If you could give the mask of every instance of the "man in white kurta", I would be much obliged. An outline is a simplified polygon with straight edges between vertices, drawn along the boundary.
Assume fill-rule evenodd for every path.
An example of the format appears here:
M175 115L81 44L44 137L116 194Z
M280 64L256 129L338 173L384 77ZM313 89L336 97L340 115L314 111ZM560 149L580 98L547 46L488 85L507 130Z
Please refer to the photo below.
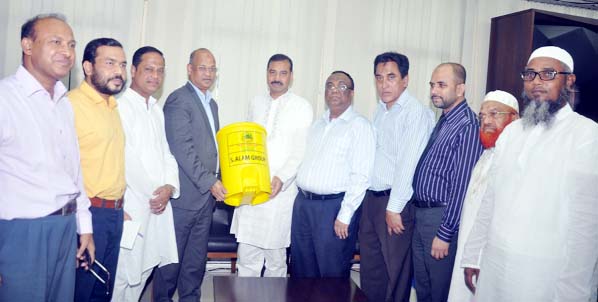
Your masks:
M125 222L112 301L138 301L147 279L155 266L162 266L172 263L178 263L178 257L172 210L169 199L178 197L179 185L177 164L169 149L164 130L164 119L162 110L156 99L150 96L160 88L164 74L164 59L160 51L152 47L142 47L134 54L131 68L132 84L118 100L119 111L125 135L125 174L127 185L125 193L125 210L132 219ZM131 233L135 240L127 240Z
M525 107L521 119L511 124L503 133L497 143L494 161L489 171L490 182L464 250L463 263L475 260L483 248L476 294L477 301L595 301L598 250L598 124L572 111L568 103L568 92L576 79L573 70L573 60L566 50L552 46L537 49L532 54L522 74L524 85L523 103Z
M518 103L515 97L509 93L499 90L488 92L485 97L482 103L478 118L480 122L480 137L484 150L473 170L471 178L463 205L462 210L459 231L460 235L458 241L455 262L452 275L448 301L453 302L462 302L473 301L473 292L468 289L464 277L464 270L461 261L464 246L470 232L488 184L488 172L494 156L494 149L496 141L506 126L519 117L518 112ZM479 268L479 263L467 264L470 267Z
M267 65L267 81L269 88L269 94L255 97L251 103L248 114L248 120L262 125L267 130L267 148L270 174L272 178L272 193L269 201L258 205L243 205L235 209L230 233L235 234L238 242L238 275L244 277L259 277L265 264L264 277L285 277L287 273L286 256L286 249L290 244L290 232L293 203L298 191L294 179L304 154L306 135L313 118L312 106L303 98L287 91L292 80L292 61L287 55L277 54L271 57Z

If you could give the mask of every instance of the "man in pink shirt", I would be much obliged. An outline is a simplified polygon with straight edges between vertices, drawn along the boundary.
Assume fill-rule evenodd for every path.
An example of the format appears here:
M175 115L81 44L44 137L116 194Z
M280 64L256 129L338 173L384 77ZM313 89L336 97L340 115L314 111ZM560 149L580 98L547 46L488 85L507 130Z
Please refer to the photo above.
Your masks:
M75 259L93 261L95 249L92 237L91 215L88 208L90 203L83 186L78 147L72 108L65 95L67 89L60 81L72 68L75 58L75 42L71 28L60 15L51 14L37 16L27 21L21 28L22 65L18 68L15 74L0 81L0 192L0 286L0 301L73 301L75 281ZM77 248L77 233L79 233L79 248Z

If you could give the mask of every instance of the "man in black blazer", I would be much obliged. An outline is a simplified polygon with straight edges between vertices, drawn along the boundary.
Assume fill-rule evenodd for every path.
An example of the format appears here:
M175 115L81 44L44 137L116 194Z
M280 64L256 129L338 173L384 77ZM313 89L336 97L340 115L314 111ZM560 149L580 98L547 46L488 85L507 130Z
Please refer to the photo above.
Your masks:
M218 109L216 102L212 98L209 89L215 80L217 69L214 57L208 49L200 48L191 53L187 69L189 80L186 84L169 95L164 105L165 127L167 138L171 151L178 163L180 183L180 197L172 200L173 213L179 260L179 264L172 264L155 269L153 291L155 301L172 301L173 295L178 286L179 301L198 301L201 294L200 288L204 276L207 257L208 238L215 200L222 201L226 192L221 182L217 177L218 165L218 153L215 136L219 128Z

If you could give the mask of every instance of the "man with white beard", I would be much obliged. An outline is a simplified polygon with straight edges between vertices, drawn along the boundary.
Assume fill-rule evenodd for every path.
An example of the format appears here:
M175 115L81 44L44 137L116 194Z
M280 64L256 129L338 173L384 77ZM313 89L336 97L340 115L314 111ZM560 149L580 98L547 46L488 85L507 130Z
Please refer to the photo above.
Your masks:
M598 256L598 124L574 112L568 104L570 90L575 81L573 60L570 54L561 48L550 46L537 49L532 53L525 69L521 74L524 84L523 103L525 107L521 120L515 122L504 131L497 143L494 160L489 173L490 183L464 250L463 263L474 263L482 249L479 280L475 289L476 301L591 301L595 301L598 276L595 269ZM472 274L473 268L466 268L465 275Z
M463 205L459 230L460 234L458 241L455 263L453 270L451 284L448 301L463 302L472 300L473 294L467 287L464 281L464 267L472 267L477 269L473 272L479 272L479 263L462 263L461 258L464 246L476 216L488 184L488 171L491 165L494 155L495 142L507 125L519 118L519 108L518 103L515 97L509 93L499 90L488 92L485 97L482 103L479 115L480 129L480 137L484 150L474 168Z

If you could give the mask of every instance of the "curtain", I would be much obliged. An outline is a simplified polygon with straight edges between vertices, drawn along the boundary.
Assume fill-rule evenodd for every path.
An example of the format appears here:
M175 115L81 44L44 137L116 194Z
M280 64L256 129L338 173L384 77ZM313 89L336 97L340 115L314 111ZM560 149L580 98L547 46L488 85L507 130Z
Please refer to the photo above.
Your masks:
M77 40L77 63L70 78L70 88L76 87L82 79L81 58L86 43L95 37L112 37L122 42L129 62L136 48L150 44L163 51L166 59L166 75L164 85L158 95L162 101L175 89L187 82L186 66L191 51L200 47L208 48L214 53L219 71L213 94L220 105L221 126L244 119L247 106L253 95L267 93L266 74L267 59L274 53L285 53L294 60L294 80L290 90L312 102L317 117L324 113L324 81L332 71L340 69L352 74L356 85L354 102L356 109L367 117L371 117L377 101L373 70L373 60L377 54L390 50L401 52L410 58L409 91L423 103L429 106L429 81L432 71L438 64L449 61L462 63L467 71L466 96L473 110L478 110L485 91L491 18L518 11L533 8L598 19L598 11L557 6L521 0L429 0L413 1L403 0L341 1L302 0L225 0L219 1L197 0L110 0L98 1L76 0L0 0L0 40L5 41L0 47L0 76L12 74L20 63L20 27L25 20L39 13L58 12L66 15Z

